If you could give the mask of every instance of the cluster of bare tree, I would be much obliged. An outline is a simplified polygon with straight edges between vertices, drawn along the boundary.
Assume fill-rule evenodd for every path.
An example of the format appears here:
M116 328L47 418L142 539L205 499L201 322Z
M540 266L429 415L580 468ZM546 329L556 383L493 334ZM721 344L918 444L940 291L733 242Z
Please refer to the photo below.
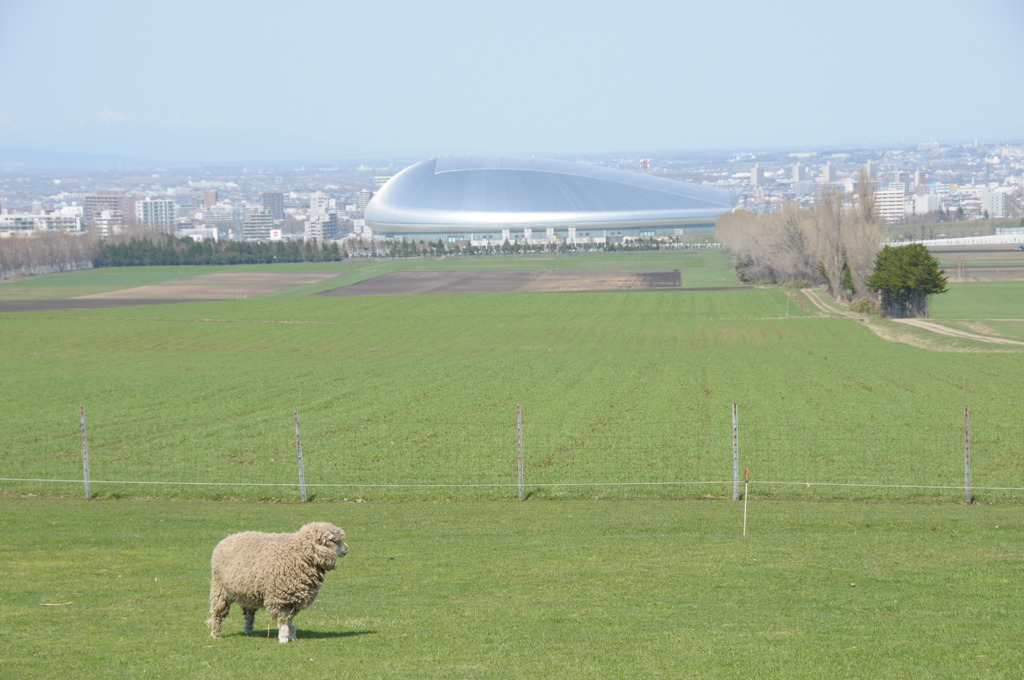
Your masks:
M12 237L0 239L0 278L8 278L14 275L37 275L91 268L97 251L97 243L89 236L59 233L25 237Z
M824 284L835 299L839 301L871 296L867 281L872 272L876 256L883 246L885 235L875 216L874 198L869 179L862 173L860 184L861 190L851 208L840 188L825 187L814 206L787 204L774 212L758 215L743 211L737 211L721 217L717 227L718 238L730 252L741 278L753 282Z

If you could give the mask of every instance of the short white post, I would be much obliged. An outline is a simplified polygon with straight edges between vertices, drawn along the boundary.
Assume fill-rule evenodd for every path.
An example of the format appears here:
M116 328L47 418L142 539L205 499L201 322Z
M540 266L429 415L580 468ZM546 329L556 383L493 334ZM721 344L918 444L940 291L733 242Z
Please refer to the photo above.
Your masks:
M304 474L304 466L301 441L298 410L293 410L294 418L295 434L297 450L297 457L301 498L302 503L307 501L306 488Z

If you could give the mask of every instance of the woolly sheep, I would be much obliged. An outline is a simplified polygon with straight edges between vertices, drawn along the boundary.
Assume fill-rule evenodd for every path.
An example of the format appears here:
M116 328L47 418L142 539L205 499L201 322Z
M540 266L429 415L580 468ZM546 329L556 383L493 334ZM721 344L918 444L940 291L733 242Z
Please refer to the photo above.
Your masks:
M279 626L278 639L281 644L297 638L292 618L314 601L325 578L325 572L335 569L337 558L345 556L348 550L342 529L324 521L307 524L294 533L269 533L250 531L229 535L214 548L211 560L210 606L211 616L207 622L214 638L220 637L222 620L228 615L231 604L236 602L241 606L244 616L244 634L252 634L256 609L265 608L271 619Z

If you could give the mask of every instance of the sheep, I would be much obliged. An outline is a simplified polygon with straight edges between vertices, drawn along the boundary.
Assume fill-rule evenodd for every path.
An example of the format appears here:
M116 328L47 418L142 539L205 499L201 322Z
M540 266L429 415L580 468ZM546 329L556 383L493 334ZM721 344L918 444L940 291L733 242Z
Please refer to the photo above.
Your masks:
M231 604L236 602L241 606L244 616L244 634L252 634L256 609L265 608L272 621L276 621L279 628L278 639L281 644L297 639L293 618L314 601L325 578L325 572L335 569L337 559L348 553L343 530L327 522L315 522L304 525L295 533L268 533L251 531L234 534L223 539L214 549L211 560L210 604L211 616L207 622L213 638L220 638L222 620L228 615Z

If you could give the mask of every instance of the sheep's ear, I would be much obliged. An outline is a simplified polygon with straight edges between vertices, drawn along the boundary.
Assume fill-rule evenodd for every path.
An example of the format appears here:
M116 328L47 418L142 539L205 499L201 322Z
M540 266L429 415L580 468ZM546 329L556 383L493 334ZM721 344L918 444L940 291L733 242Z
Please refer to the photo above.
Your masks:
M315 550L316 559L320 566L330 569L336 564L337 558L335 550L324 544L320 544L315 547Z
M344 531L331 525L324 526L319 539L321 543L327 546L335 547L343 541L344 537Z
M314 558L317 565L325 569L330 570L335 567L337 560L336 550L331 543L321 542L317 542L313 547Z
M317 542L325 546L331 546L336 544L339 541L334 530L330 525L320 526L317 538Z

